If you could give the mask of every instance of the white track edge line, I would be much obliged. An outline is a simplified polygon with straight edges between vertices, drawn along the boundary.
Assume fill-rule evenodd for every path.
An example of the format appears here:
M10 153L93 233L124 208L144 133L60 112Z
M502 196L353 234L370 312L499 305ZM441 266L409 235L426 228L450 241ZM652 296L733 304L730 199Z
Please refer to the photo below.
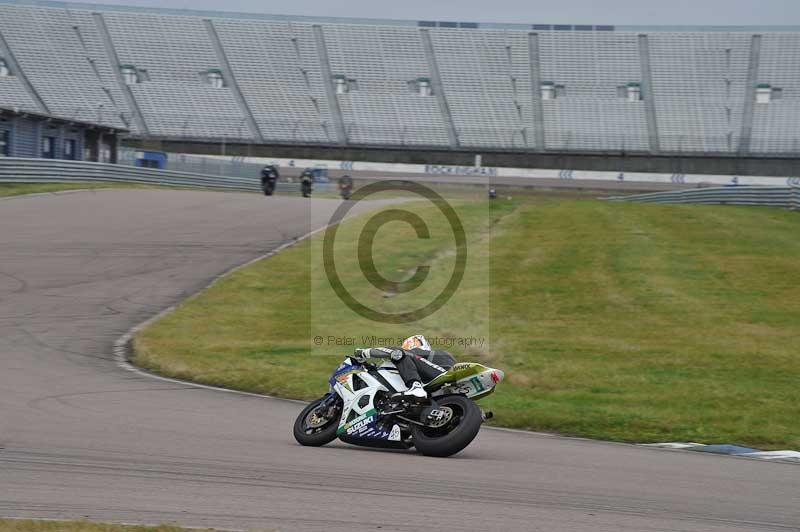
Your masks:
M221 387L202 384L163 376L144 370L133 365L128 358L128 346L135 335L148 326L175 311L179 305L195 297L211 288L224 278L252 265L275 255L286 249L306 240L319 232L326 230L331 225L327 225L287 242L268 252L230 269L218 275L196 293L180 302L165 309L141 323L131 328L114 342L113 353L117 366L129 372L165 382L183 384L191 387L245 396L279 400L301 404L305 404L304 401L230 389Z

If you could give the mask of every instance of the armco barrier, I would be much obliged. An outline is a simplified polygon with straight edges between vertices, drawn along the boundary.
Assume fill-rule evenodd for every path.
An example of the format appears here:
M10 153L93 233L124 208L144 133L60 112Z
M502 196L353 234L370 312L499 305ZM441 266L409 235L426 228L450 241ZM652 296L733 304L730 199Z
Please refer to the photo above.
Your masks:
M40 159L0 158L0 182L14 183L83 182L119 182L158 185L196 187L238 191L260 191L259 176L247 177L230 177L203 175L102 163ZM287 187L296 190L298 185L282 184L281 188Z
M650 203L675 204L722 204L778 207L800 210L800 187L790 186L735 186L714 188L694 189L610 197L605 199L613 201L632 201Z

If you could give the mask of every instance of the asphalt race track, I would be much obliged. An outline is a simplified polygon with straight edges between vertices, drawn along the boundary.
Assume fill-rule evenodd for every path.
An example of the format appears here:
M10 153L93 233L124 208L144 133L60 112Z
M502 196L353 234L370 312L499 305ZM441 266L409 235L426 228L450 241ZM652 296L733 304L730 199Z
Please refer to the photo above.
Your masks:
M113 343L132 327L205 286L214 277L326 222L337 201L203 192L139 190L108 190L0 200L0 517L76 518L143 523L177 522L185 525L311 531L423 530L582 531L724 531L799 530L800 526L800 468L794 465L485 429L467 451L451 459L425 458L414 453L363 450L339 444L320 449L298 447L290 429L301 405L291 402L221 392L157 380L121 369L114 361Z

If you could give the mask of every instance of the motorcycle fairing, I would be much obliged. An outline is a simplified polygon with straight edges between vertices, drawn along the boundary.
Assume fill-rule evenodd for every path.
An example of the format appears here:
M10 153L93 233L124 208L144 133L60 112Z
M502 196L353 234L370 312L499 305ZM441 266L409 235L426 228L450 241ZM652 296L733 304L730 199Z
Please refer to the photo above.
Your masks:
M475 363L458 363L448 370L425 385L426 390L431 391L431 397L452 393L462 394L472 399L479 399L494 392L495 387L504 377L504 373L500 370L491 368Z
M367 371L359 366L353 365L350 359L348 358L335 370L329 381L331 388L335 388L338 383L349 387L349 391L352 392L352 376Z
M334 373L329 382L334 392L338 394L343 400L343 410L337 430L337 434L344 440L348 438L401 442L401 429L396 425L389 425L381 420L375 407L375 397L379 391L390 392L385 386L367 370L347 359ZM355 377L362 381L357 391L354 381ZM383 375L385 381L388 375Z

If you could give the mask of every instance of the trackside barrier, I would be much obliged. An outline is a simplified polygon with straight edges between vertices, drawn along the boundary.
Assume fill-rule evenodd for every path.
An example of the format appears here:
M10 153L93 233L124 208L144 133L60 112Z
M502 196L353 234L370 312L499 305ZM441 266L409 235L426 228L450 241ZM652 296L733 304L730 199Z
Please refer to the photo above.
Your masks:
M335 160L297 159L252 157L237 159L227 156L198 156L193 159L208 159L217 163L266 165L274 164L282 168L304 168L311 167L350 172L372 172L412 174L459 176L480 176L489 179L496 177L508 177L538 179L556 179L568 181L590 181L656 183L702 187L735 185L746 186L762 185L767 186L785 186L800 185L800 177L787 177L687 174L679 173L665 174L617 171L613 172L564 169L548 169L501 167L435 165L396 163L359 162Z
M760 206L767 206L800 210L800 186L736 186L734 187L725 187L683 190L611 197L605 199L612 201L632 201L648 203L673 204L722 204Z
M70 182L117 182L184 187L194 187L238 191L257 192L261 190L260 179L257 175L252 177L230 177L196 174L134 167L112 164L75 161L11 158L0 158L0 182L11 183L47 183ZM299 185L280 182L280 189L297 190Z

